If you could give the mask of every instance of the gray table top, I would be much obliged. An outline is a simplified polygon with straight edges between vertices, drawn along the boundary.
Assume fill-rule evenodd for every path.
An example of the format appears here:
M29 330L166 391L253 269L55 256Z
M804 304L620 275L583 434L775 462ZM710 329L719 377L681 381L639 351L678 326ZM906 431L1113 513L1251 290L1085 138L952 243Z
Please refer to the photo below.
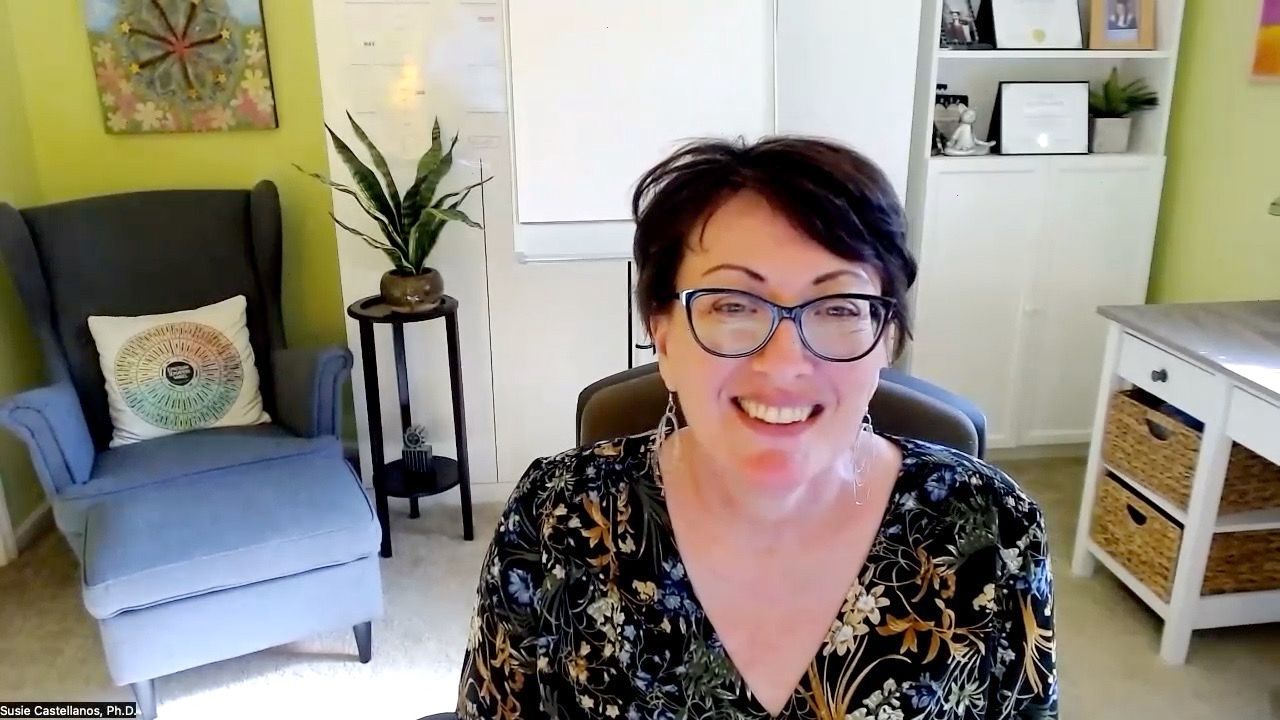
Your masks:
M1258 394L1280 402L1280 300L1202 303L1186 303L1098 307L1101 315L1168 347L1204 366L1227 375Z

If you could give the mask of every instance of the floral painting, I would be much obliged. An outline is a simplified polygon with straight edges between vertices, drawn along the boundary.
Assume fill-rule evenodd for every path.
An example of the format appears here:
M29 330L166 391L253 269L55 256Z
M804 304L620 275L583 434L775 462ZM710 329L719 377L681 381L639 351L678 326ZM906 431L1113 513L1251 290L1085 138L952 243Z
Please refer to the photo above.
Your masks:
M115 134L195 132L274 128L278 127L262 9L260 0L83 0L96 80L106 131Z
M1280 0L1262 0L1261 18L1253 69L1254 76L1259 79L1280 80Z

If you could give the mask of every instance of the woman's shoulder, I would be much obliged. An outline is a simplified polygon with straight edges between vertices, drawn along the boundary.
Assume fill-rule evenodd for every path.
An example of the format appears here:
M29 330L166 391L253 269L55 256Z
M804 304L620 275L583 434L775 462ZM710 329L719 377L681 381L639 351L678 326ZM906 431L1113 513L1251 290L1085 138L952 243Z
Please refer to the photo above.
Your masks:
M960 450L916 439L889 436L902 449L903 459L900 481L908 484L915 500L921 504L939 507L960 505L972 511L982 511L1006 529L1020 527L1025 529L1044 523L1041 508L1012 477L1000 468Z
M558 505L580 505L588 498L600 503L625 492L635 483L651 481L653 477L652 450L656 433L651 432L597 442L536 459L530 464L513 493L510 504L539 512L551 511Z

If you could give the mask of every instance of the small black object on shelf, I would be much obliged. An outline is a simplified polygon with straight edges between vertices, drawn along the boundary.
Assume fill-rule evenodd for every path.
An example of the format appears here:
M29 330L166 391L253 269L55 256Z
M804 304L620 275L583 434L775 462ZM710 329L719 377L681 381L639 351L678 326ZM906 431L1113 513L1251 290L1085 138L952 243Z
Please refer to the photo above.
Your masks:
M434 472L432 447L428 441L425 427L421 425L413 425L404 431L402 439L402 459L407 469L414 472L429 473Z
M387 497L409 498L410 502L410 519L420 517L418 499L459 488L462 508L464 540L474 539L464 402L457 323L457 301L446 294L438 306L422 312L404 313L391 309L377 296L368 297L350 304L346 314L358 322L371 450L376 509L382 532L381 554L385 559L392 556ZM454 427L458 457L454 459L433 454L425 443L424 430L412 423L404 342L404 325L440 318L445 318ZM375 324L390 324L392 329L400 413L401 432L409 441L404 459L387 462L384 456L377 360L373 329Z

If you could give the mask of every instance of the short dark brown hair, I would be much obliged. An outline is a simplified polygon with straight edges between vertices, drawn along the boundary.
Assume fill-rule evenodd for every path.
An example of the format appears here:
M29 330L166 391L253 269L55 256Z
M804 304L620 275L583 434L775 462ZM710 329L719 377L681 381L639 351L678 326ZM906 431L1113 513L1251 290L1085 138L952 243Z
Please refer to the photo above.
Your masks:
M906 304L908 291L916 279L917 265L908 248L905 212L890 182L878 166L858 152L828 140L790 136L775 136L750 144L743 141L701 140L688 144L641 176L633 196L632 209L636 227L632 254L638 273L636 293L637 308L646 327L676 299L676 276L692 231L731 197L742 191L755 191L802 232L836 256L873 267L882 282L881 294L898 302L892 323L897 327L895 356L911 333Z

